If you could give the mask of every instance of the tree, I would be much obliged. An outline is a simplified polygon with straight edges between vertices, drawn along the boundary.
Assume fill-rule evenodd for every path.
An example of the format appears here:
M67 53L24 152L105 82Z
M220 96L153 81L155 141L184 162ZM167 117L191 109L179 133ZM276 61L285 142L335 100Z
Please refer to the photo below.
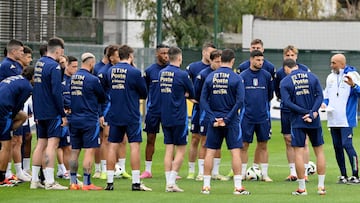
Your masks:
M75 0L77 1L69 0L57 0L56 2L57 14L58 16L65 17L91 17L92 11L92 1L90 0Z

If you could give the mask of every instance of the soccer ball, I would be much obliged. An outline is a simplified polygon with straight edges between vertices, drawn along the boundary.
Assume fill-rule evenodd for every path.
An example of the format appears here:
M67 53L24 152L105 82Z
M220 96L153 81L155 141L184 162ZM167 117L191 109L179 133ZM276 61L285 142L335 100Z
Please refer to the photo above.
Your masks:
M114 177L117 178L121 178L122 176L123 170L121 169L119 164L115 164L115 168Z
M253 167L248 168L246 172L246 178L247 180L256 181L261 179L262 175L261 170L257 167L251 166Z
M307 168L307 173L308 175L312 175L315 174L317 169L316 168L316 164L314 162L310 161L309 161L308 165L309 163L309 168Z

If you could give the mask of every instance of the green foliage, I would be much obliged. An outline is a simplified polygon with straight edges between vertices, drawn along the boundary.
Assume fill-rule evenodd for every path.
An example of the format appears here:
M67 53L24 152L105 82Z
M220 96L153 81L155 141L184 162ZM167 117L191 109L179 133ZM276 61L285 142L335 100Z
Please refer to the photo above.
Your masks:
M56 5L57 15L62 17L66 16L67 17L91 17L92 15L92 1L90 0L75 0L77 1L69 0L57 0L56 3Z

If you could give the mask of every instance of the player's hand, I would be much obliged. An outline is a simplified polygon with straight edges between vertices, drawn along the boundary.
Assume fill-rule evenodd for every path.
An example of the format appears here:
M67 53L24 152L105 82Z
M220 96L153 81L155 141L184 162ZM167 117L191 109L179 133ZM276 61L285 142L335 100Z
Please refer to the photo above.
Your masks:
M189 97L189 93L187 92L186 91L184 96L187 98Z
M67 126L68 125L68 121L66 117L62 117L62 122L61 126Z
M104 117L102 116L100 117L99 118L99 122L101 127L104 128L105 126L104 122L105 123Z
M310 114L307 114L302 117L302 118L304 121L305 122L311 123L312 121L311 116L310 118Z
M218 126L222 127L226 126L226 125L223 118L215 118L215 119L218 124Z
M345 75L344 78L344 82L348 84L349 86L353 87L355 84L353 80L350 75Z

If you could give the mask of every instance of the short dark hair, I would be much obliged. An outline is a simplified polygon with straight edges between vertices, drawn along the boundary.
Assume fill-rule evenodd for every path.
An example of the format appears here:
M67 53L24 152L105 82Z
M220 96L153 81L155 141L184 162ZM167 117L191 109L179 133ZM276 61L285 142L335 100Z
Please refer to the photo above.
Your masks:
M257 56L264 56L263 52L262 52L258 50L252 50L254 51L250 52L250 57L253 58Z
M55 48L60 47L63 49L64 49L64 43L63 39L56 37L49 39L48 43L47 48L49 52L54 52L55 50Z
M263 46L263 41L260 39L254 39L251 41L251 45L260 44Z
M203 44L202 49L203 50L204 50L211 47L212 48L216 49L216 46L214 44L210 42L207 42Z
M68 58L67 62L68 60L68 64L72 63L70 62L78 61L78 59L76 57L72 56L67 56Z
M221 58L221 62L223 62L227 63L231 62L231 60L235 58L235 52L231 49L225 49L222 51Z
M122 45L118 48L119 56L120 60L129 59L131 53L134 53L134 49L127 45Z
M7 44L6 48L7 52L7 53L12 51L14 49L18 48L19 46L22 47L24 46L22 42L18 40L14 39L11 39Z
M103 51L103 54L106 55L107 51L107 49L112 45L109 45L105 47Z
M34 67L29 66L29 67L24 68L21 75L25 78L30 81L33 77L34 73Z
M42 44L39 46L39 50L40 56L44 56L46 54L47 50L47 44Z
M169 46L164 44L160 44L156 46L156 49L157 51L161 49L162 48L169 48Z
M210 60L213 60L218 57L221 57L222 53L222 51L220 50L215 50L211 52L210 55Z
M295 67L296 67L297 64L296 63L293 59L287 59L283 61L283 67L287 66L288 67L291 69Z
M169 57L169 61L171 61L171 62L176 60L178 55L182 54L182 50L180 48L173 46L171 48L170 46L168 53Z
M32 49L30 47L26 46L24 46L24 52L23 50L24 54L32 54Z
M107 50L106 55L109 61L110 61L110 57L117 51L119 51L119 46L117 45L109 45L107 48Z

